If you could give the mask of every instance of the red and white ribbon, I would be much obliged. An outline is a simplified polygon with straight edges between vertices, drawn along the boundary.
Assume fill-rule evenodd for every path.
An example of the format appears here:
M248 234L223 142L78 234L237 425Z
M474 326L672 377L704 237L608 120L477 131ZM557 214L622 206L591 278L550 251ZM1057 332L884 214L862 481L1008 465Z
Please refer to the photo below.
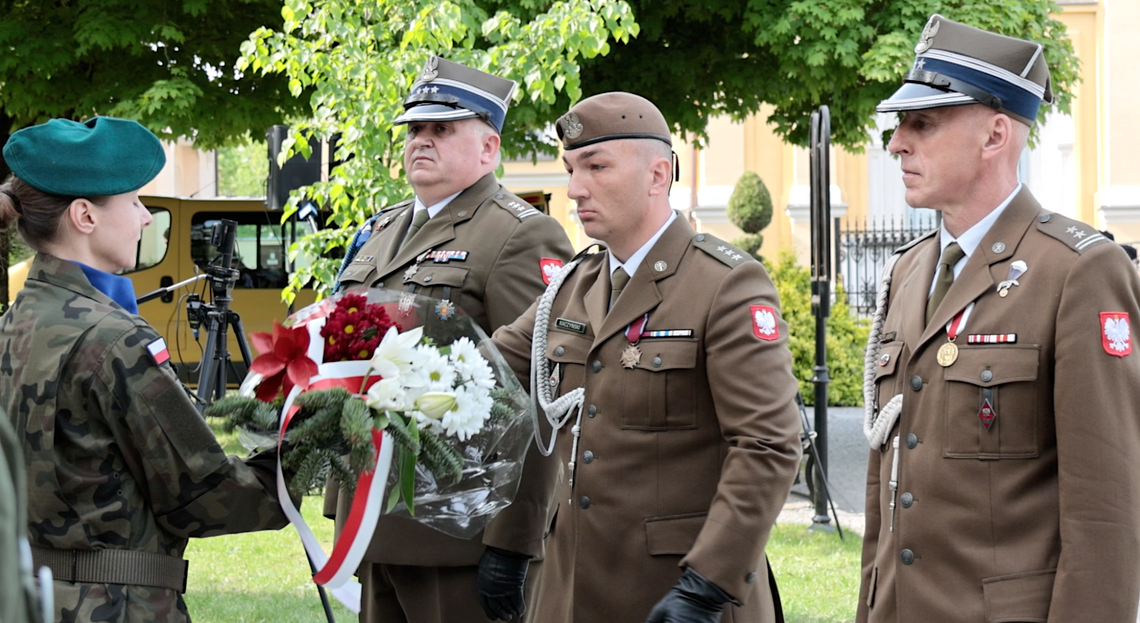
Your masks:
M393 444L387 442L382 431L373 430L372 441L376 458L373 468L362 473L357 482L354 498L344 527L335 543L331 555L326 554L296 507L292 504L279 459L277 466L277 488L280 505L300 537L304 547L317 571L314 577L314 582L326 587L333 596L352 612L360 613L361 586L353 577L371 541L382 506L383 497L393 453ZM318 376L312 378L310 389L324 389L336 386L346 387L353 393L361 392L362 383L370 368L370 361L347 361L318 365ZM323 338L319 335L326 318L320 317L307 324L310 335L309 357L320 362L323 358ZM283 406L278 439L278 454L284 441L284 434L297 410L292 404L301 392L298 387L293 387ZM380 380L379 376L372 376L369 384Z
M946 326L947 337L950 341L954 341L959 334L964 330L975 303L970 303L967 307L958 313Z

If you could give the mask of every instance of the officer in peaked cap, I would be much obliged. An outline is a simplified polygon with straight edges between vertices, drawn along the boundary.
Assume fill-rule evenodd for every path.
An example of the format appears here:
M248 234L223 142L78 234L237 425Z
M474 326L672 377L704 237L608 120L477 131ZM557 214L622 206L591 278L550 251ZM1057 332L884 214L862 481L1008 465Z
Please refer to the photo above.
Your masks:
M534 301L573 250L561 225L503 187L493 174L499 163L500 134L516 82L432 55L416 79L395 123L407 125L404 168L415 197L378 211L354 237L338 278L338 289L356 286L385 287L441 299L440 315L460 308L488 333L516 319ZM524 588L537 582L559 463L532 450L516 498L483 532L471 540L453 538L408 518L382 516L359 573L363 588L361 622L465 623L493 620L519 620L525 609ZM325 511L342 525L350 506L334 485L328 488Z
M709 234L696 232L671 208L668 197L673 167L669 125L655 105L641 96L621 92L599 94L577 103L557 124L569 177L568 190L586 234L606 244L601 252L581 256L523 317L496 332L492 338L518 376L536 379L532 392L545 407L545 415L560 423L555 450L567 472L558 496L560 505L534 606L535 620L544 623L618 622L769 623L782 620L764 553L766 539L790 489L800 455L799 424L786 323L781 318L776 290L761 264L746 253ZM532 347L545 349L532 360Z
M1124 252L1090 225L1045 210L1018 180L1017 165L1041 103L1053 100L1042 45L983 31L934 15L924 28L903 86L877 109L903 113L888 147L900 160L908 204L942 211L942 227L899 249L887 264L866 356L866 435L870 445L863 566L857 618L860 623L1027 621L1135 621L1140 585L1140 473L1134 465L1140 449L1140 353L1133 352L1131 323L1140 319L1140 280Z

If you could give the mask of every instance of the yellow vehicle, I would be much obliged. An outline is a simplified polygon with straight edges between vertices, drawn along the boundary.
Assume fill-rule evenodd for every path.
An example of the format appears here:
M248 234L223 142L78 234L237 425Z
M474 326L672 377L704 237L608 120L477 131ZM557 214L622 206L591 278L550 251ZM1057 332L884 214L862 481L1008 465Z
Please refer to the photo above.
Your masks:
M142 196L142 200L154 217L152 224L143 230L139 244L136 268L123 274L132 278L137 296L204 274L205 267L217 257L218 250L209 243L214 226L223 218L238 222L232 266L239 274L232 293L231 309L239 314L247 340L250 333L271 331L274 319L283 320L290 312L290 306L281 300L281 290L287 283L289 272L304 265L311 258L298 258L294 266L287 259L288 246L298 237L313 230L307 221L291 221L282 226L281 213L267 210L262 199L202 199ZM209 279L201 280L140 305L139 313L166 338L175 368L186 382L196 382L198 368L207 339L207 326L194 323L196 314L187 312L212 301ZM233 329L228 335L228 348L233 366L228 375L230 383L240 382L247 370ZM13 300L26 280L30 259L12 267L9 272L9 298ZM299 293L293 307L298 309L315 301L315 293L307 288Z

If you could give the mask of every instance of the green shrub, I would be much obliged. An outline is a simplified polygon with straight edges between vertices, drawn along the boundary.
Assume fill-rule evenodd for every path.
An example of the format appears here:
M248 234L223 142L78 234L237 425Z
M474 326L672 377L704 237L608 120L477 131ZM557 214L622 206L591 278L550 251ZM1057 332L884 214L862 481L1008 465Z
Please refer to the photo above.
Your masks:
M814 386L811 381L815 359L815 320L811 310L810 270L797 264L792 253L786 250L780 254L779 261L768 269L778 291L782 314L789 327L789 343L794 359L793 368L806 404L813 404ZM840 406L862 406L863 356L869 331L869 322L865 319L858 319L850 313L842 286L837 283L834 303L827 321L827 362L830 380L828 391L829 404Z
M764 241L760 232L770 224L774 212L770 193L761 179L755 172L746 171L737 182L727 204L726 212L731 222L747 235L734 240L733 244L760 260L758 251Z

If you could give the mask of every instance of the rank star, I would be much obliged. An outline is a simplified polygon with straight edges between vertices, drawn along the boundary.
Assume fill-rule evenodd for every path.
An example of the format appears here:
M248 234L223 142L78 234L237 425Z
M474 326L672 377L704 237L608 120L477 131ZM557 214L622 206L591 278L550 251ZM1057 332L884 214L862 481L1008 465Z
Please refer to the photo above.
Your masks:
M1078 231L1073 234L1075 237L1079 239L1084 237L1088 234L1082 230L1083 231Z
M717 247L717 251L720 252L726 252L727 247L723 245Z
M1066 233L1068 233L1072 234L1076 232L1077 232L1077 228L1074 226L1072 226L1066 230Z

